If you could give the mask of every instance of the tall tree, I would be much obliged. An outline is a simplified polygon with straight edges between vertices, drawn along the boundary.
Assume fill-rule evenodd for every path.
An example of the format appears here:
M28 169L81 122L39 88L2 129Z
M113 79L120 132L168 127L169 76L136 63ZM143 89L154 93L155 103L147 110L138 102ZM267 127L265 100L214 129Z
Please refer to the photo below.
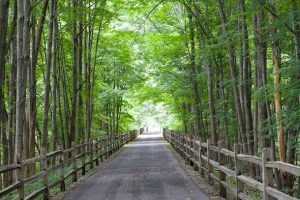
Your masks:
M265 20L265 14L262 8L265 2L261 1L253 0L253 4L255 8L260 9L253 17L254 26L255 44L255 61L256 75L255 73L257 84L257 89L264 91L267 81L266 67L267 65L267 45L265 39L265 35L263 29L263 24ZM265 128L266 123L267 125L268 115L267 110L269 106L269 103L265 96L265 92L259 95L259 99L257 101L258 107L257 105L258 111L257 119L258 127L258 131L260 146L261 148L270 147L271 144L270 141L267 137L268 134Z
M250 51L247 20L246 15L246 11L245 0L240 0L239 3L240 10L241 14L240 18L241 30L241 39L240 43L241 47L242 54L241 52L242 57L240 60L240 73L242 74L241 79L241 92L241 97L243 104L244 115L245 125L245 129L247 136L248 150L249 154L253 155L254 153L254 144L253 129L253 125L251 109L251 97L252 77L251 68L250 55Z
M191 66L189 70L190 71L191 81L192 86L193 90L194 101L195 117L196 121L195 122L196 134L202 135L201 121L200 104L200 94L198 86L197 77L197 68L195 58L195 53L196 55L195 48L195 37L194 24L193 15L191 9L188 9L189 15L188 13L189 22L190 42L190 64ZM212 135L215 136L215 135L212 129Z
M25 107L26 95L26 77L27 71L26 67L24 60L24 45L28 45L24 43L23 36L24 30L24 20L25 16L24 8L26 7L23 0L17 0L18 11L17 32L17 82L16 105L16 132L15 153L16 151L15 158L15 163L22 165L22 161L23 155L22 156L23 146L23 139L24 123L26 119ZM20 181L24 178L20 169L16 175L16 181ZM24 195L24 186L22 183L19 187L19 192L20 198ZM29 1L24 1L27 3Z
M74 8L73 17L73 28L72 32L73 52L73 60L72 79L72 102L71 111L69 131L68 145L69 147L71 146L71 142L74 142L75 140L76 123L77 103L77 94L78 90L77 86L78 68L78 62L77 55L78 50L77 21L76 17L77 11L77 7L78 3L77 0L73 1L73 10Z
M5 73L6 69L5 67L6 63L5 58L7 46L6 41L8 22L9 1L7 0L2 0L0 3L0 50L1 48L0 55L0 142L1 140L3 150L2 151L4 155L3 156L3 165L7 165L9 161L8 148L8 139L6 133L6 129L5 125L7 122L7 115L5 105L4 92L5 78L6 80ZM5 176L4 177L4 185L7 185L8 179L7 175ZM2 182L1 179L0 177L0 181ZM1 185L0 183L0 187L1 189ZM1 159L0 162L1 164Z
M244 121L241 104L237 84L238 84L237 71L236 73L237 67L235 49L235 48L231 38L230 37L228 31L226 27L227 20L225 15L224 8L222 0L218 0L218 5L219 13L222 24L222 28L226 35L226 40L227 44L229 61L231 78L233 83L232 84L234 100L235 109L238 122L238 128L239 136L241 139L241 143L243 147L243 152L248 152L246 143L245 132L245 128Z
M50 18L48 26L48 32L47 53L46 64L45 77L45 81L44 83L45 87L44 92L43 113L42 134L41 144L41 148L46 149L47 149L48 143L48 129L49 109L50 106L49 101L50 92L51 88L50 83L51 70L53 54L52 55L53 45L53 36L54 18L54 14L55 0L51 0L50 3L50 9L49 14Z
M53 37L53 55L52 74L52 120L51 124L52 140L52 149L55 151L57 148L58 133L57 122L57 90L58 92L57 83L57 74L58 52L57 47L58 39L58 35L57 14L57 3L58 2L54 1L52 16L50 16L50 19L53 20Z
M270 32L272 40L272 53L273 61L274 83L274 100L275 104L276 126L277 132L279 159L280 161L285 162L285 153L283 130L283 126L281 116L282 105L281 101L280 82L280 74L281 56L279 46L279 40L275 38L277 37L278 31L275 25L274 26L275 20L274 16L270 14L270 18L271 26ZM275 2L274 0L270 0L270 4L272 12L276 14L275 7Z

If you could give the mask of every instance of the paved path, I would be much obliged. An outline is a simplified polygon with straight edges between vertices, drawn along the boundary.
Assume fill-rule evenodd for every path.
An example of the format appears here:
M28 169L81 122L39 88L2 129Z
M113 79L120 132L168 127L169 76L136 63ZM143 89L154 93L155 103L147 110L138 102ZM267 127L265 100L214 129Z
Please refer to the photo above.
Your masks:
M85 181L64 197L68 200L206 200L208 199L189 179L172 153L165 145L165 141L160 134L145 134L140 136L133 142L126 146L124 150L115 158L110 161L103 167L99 169Z

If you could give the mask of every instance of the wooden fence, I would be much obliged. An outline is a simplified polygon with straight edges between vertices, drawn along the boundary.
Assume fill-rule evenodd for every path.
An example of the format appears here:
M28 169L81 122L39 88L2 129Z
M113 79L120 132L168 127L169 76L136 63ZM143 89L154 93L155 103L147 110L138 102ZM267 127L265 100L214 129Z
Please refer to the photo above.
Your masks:
M225 198L228 191L238 199L248 200L253 198L248 190L260 192L261 198L265 200L271 199L288 200L294 200L298 199L276 189L274 185L273 170L277 169L293 175L299 178L300 176L300 167L286 163L272 160L271 148L267 148L263 149L262 158L255 156L247 155L239 153L237 145L234 145L234 151L231 151L225 148L224 143L220 141L217 146L213 146L208 139L206 143L198 139L192 139L188 136L176 133L172 131L164 130L163 133L164 137L174 148L178 152L184 157L187 162L194 165L202 176L205 176L210 184L217 183L219 190L219 195ZM262 176L260 181L246 174L250 165L253 165L260 168Z
M12 185L0 190L0 199L7 197L10 199L12 191L16 193L19 200L27 199L26 200L34 199L42 194L44 199L50 199L50 190L55 187L60 187L60 191L65 191L66 185L66 179L71 178L72 182L76 182L81 170L81 175L85 175L89 165L91 171L94 167L94 164L98 165L102 161L110 156L124 145L134 139L143 132L143 128L139 130L131 131L128 133L117 135L109 135L84 143L75 146L73 143L71 148L47 153L43 150L41 150L41 155L25 160L20 164L15 164L4 166L0 166L0 174L10 173L11 177L13 173L19 173L19 177L24 177L19 180L14 181ZM42 187L34 191L26 197L24 191L25 185L40 180L42 181ZM29 177L25 175L27 167L34 165L40 169L33 175ZM50 184L49 179L50 173L59 170L59 178ZM66 173L67 167L71 169Z

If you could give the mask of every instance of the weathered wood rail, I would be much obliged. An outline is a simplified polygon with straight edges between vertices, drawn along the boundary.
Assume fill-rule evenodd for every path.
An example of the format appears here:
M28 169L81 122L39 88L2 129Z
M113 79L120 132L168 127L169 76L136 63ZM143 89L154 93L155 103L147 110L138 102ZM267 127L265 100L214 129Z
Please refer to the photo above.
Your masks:
M184 157L187 162L195 166L201 175L207 178L209 184L217 183L219 190L219 196L226 198L228 191L237 198L236 199L248 200L253 198L246 193L246 187L251 189L251 190L260 192L264 200L270 199L287 200L296 200L298 199L278 190L274 185L273 170L277 169L293 175L299 178L300 176L300 167L286 163L272 160L271 148L266 148L262 150L262 158L255 156L247 155L239 153L237 145L234 145L234 152L224 148L224 143L220 141L217 146L213 146L210 141L204 142L199 139L191 139L189 136L173 132L173 131L164 130L163 133L164 137L174 148L178 152ZM260 168L262 176L260 181L246 174L246 172L250 165L254 165Z
M3 166L0 166L0 174L11 173L9 174L17 173L21 174L22 179L18 180L15 180L13 184L1 190L0 191L0 199L7 197L9 198L12 192L16 192L17 198L20 200L24 199L29 200L34 199L43 194L43 199L50 199L50 190L58 185L61 191L65 191L66 187L66 179L72 176L72 182L77 182L80 170L82 175L86 175L87 167L91 170L102 161L110 156L124 145L134 139L144 131L141 129L128 132L128 133L117 135L110 135L99 138L98 139L76 145L73 143L71 148L65 150L61 150L45 153L41 150L41 155L25 160L20 164L15 164ZM40 180L42 181L43 185L42 187L34 191L30 194L26 196L24 190L25 185ZM40 166L34 175L26 178L25 172L26 167L31 165ZM59 179L49 184L49 174L59 169ZM66 167L72 168L66 174Z

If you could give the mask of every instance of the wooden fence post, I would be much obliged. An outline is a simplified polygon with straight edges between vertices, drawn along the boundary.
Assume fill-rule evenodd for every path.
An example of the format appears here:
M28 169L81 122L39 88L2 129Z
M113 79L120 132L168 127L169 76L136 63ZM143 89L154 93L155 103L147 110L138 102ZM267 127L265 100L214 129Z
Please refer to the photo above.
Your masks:
M198 154L199 158L198 156L199 168L199 172L201 176L203 176L202 165L202 150L201 139L199 136L199 145Z
M189 164L189 154L188 145L189 147L188 142L188 137L189 136L185 135L185 153L186 163Z
M186 154L187 150L186 146L187 144L186 135L184 135L183 138L183 148L184 150L183 151L186 164L187 162L187 158Z
M179 143L180 142L179 137L180 139L180 135L178 134L173 133L175 132L170 132L169 135L170 139L168 140L173 141ZM175 140L178 139L177 141Z
M184 134L183 136L183 153L185 161L186 161L186 138Z
M173 147L179 152L180 146L179 142L180 142L178 138L179 138L179 135L172 132L170 134L170 139L169 139Z
M185 163L187 159L186 158L186 140L185 135L183 135L182 140L182 149L183 151L182 152L184 157Z
M226 182L226 177L225 173L220 170L219 171L219 195L224 198L226 198L226 188L223 186L222 181ZM225 154L224 156L221 152L221 149L225 147L224 141L219 141L218 144L218 156L219 166L223 165L227 162L226 161Z
M118 148L119 150L122 146L121 139L122 139L122 135L120 133L118 136Z
M110 157L113 153L113 139L114 135L111 135L110 138Z
M85 174L85 170L86 172L85 167L85 154L88 149L84 142L84 140L81 140L82 147L80 148L79 149L81 154L82 152L82 160L81 158L82 166L82 176L86 175Z
M42 179L44 187L45 187L45 191L43 195L43 199L45 200L49 200L50 198L49 185L48 181L47 164L47 149L45 148L41 148L41 156L42 154L41 161L41 168L45 173L45 174Z
M117 141L117 134L115 134L114 137L114 145L113 149L114 147L114 152L116 152L118 146Z
M103 162L104 158L104 150L105 152L104 145L104 141L102 137L100 140L100 161Z
M191 149L190 144L190 135L188 135L187 138L187 144L186 145L187 149L186 147L187 161L190 166L191 165L190 154L190 147Z
M64 152L62 149L62 152L60 156L60 165L61 163L60 176L61 182L60 189L61 191L65 191L65 182L64 169L64 165L65 167L64 162L64 156L65 158L64 153Z
M112 155L113 151L113 137L115 136L111 135L110 138L110 157Z
M236 195L237 199L241 199L238 196L240 192L242 192L244 188L244 184L240 181L239 182L238 176L242 174L242 166L240 161L239 160L237 156L239 153L239 148L238 144L234 144L234 151L235 155L234 159L235 163L235 171L236 187Z
M104 139L104 147L105 151L104 149L105 155L105 159L109 158L108 157L108 134Z
M185 135L182 135L182 142L183 140L182 145L182 152L185 160L186 160L186 156L185 153L186 149L185 144L186 140L185 142Z
M111 155L114 153L115 141L115 134L111 136Z
M267 168L265 164L266 164L267 161L272 161L272 153L271 148L264 148L262 154L262 169L263 187L263 198L264 200L268 200L273 199L270 195L269 196L266 190L266 187L268 187L272 185L273 181L273 170L271 168Z
M99 139L97 139L95 144L96 152L96 166L100 165L99 164Z
M92 170L94 167L93 159L94 155L94 146L93 148L94 144L92 139L89 139L89 143L88 143L90 146L89 150L90 148L90 155L89 153L90 157L90 169Z
M20 184L17 189L18 196L18 200L24 200L25 196L24 191L24 181L23 183L24 175L24 166L22 160L23 159L19 159L19 154L18 157L17 164L20 164L20 167L21 168L17 169L16 174L16 179L17 179L16 181L20 182Z
M210 163L210 160L212 156L211 157L211 152L210 148L211 144L211 140L209 139L207 139L207 173L208 183L211 185L213 185L213 180L210 176L210 175L212 172L213 171L212 166Z
M104 141L105 147L105 158L106 160L109 156L108 145L109 139L108 141L108 136L105 137L105 143Z
M196 145L197 147L196 143L197 139L196 136L193 141L193 147L194 151L193 154L193 158L195 163L194 164L194 170L197 170L198 169L197 158L198 160L197 155Z
M192 144L193 139L192 141L192 136L191 134L188 138L188 151L189 163L192 167L193 163L192 159L193 155L192 157L193 151L192 153L193 144L192 146L193 142Z
M107 158L110 157L110 148L111 140L110 142L111 136L109 135L107 139Z
M77 152L77 148L75 146L75 142L73 141L71 145L73 149L72 150L72 162L73 178L73 182L77 182L77 165L76 160Z
M180 152L180 144L181 146L180 142L179 135L174 133L171 133L170 140L171 141L173 142L171 143L174 148L175 148L177 152Z
M107 158L110 157L110 134L107 139Z
M178 150L180 146L178 138L179 138L178 134L176 134L172 132L171 132L170 136L170 140L173 147L178 151Z
M181 154L183 158L185 158L184 151L184 136L182 135L180 135L180 154Z

